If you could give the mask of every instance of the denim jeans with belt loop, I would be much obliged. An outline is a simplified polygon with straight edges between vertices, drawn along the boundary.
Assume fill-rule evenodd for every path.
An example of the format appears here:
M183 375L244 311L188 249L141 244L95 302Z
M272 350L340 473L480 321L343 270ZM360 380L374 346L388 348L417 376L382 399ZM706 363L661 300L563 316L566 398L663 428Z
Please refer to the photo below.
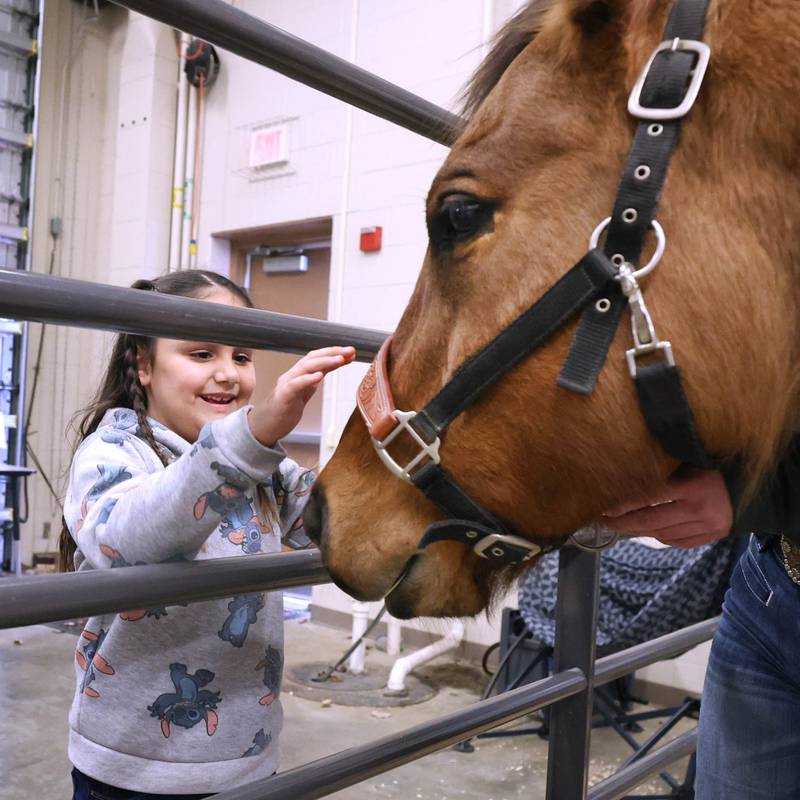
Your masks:
M751 534L749 543L733 573L730 586L725 596L721 623L713 642L703 692L699 728L697 763L696 800L800 800L800 587L793 582L784 568L780 540L776 537L761 537Z

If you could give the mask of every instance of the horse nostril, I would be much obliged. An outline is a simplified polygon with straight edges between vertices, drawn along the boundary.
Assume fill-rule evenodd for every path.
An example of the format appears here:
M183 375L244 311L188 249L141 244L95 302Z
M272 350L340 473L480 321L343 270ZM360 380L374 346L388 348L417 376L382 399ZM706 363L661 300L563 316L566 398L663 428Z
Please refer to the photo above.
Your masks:
M320 546L324 531L324 524L326 507L326 503L323 490L318 484L313 488L310 496L303 513L303 522L306 533L313 542L318 546Z

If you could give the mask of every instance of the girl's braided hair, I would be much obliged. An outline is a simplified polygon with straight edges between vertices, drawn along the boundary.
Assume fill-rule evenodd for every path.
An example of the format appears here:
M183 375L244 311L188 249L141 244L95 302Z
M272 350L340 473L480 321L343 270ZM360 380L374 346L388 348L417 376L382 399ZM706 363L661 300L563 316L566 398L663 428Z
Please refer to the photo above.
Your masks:
M74 450L98 428L106 413L112 408L131 408L136 414L139 427L136 434L147 442L166 467L166 456L156 440L147 415L147 397L139 378L139 358L153 359L155 339L123 333L118 335L114 342L107 370L95 397L89 406L76 414L75 419L81 418L76 426L77 432ZM153 280L137 280L130 288L178 296L201 298L217 287L228 291L250 308L254 305L247 292L227 278L214 272L202 270L187 270L164 275ZM62 517L62 529L59 541L59 570L73 571L76 544L66 525L66 521Z

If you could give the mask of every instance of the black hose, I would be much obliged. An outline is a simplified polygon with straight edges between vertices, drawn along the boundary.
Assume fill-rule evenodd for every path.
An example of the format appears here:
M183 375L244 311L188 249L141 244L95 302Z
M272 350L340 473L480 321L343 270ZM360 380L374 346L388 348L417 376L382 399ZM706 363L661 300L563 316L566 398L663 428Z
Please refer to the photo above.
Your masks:
M378 623L386 611L385 603L374 619L367 627L361 636L348 649L338 661L334 665L327 668L311 679L314 682L326 682L330 677L349 657L363 641Z

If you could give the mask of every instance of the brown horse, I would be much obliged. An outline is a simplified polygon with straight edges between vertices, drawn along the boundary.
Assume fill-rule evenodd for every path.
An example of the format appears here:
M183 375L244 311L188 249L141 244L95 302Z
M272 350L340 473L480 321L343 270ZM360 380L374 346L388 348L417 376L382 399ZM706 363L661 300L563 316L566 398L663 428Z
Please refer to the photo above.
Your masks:
M390 347L390 377L398 409L420 410L457 368L550 287L586 250L590 231L610 213L635 122L627 113L627 97L650 52L662 40L669 0L537 0L522 10L499 34L494 48L474 79L467 96L468 124L433 182L426 204L430 246L415 290ZM799 87L800 5L794 0L711 0L704 39L713 53L700 99L685 122L657 215L667 234L667 251L657 270L644 282L644 292L662 338L671 340L704 446L718 458L740 456L751 486L763 475L800 417L798 317L800 313L800 105L795 101ZM504 377L451 426L441 446L442 464L474 498L519 530L556 542L625 498L657 487L677 466L647 431L624 359L631 335L628 324L620 326L595 391L588 397L570 393L555 384L576 327L572 323ZM391 475L379 461L358 413L349 420L339 447L317 483L309 515L334 581L355 596L369 600L383 597L400 574L426 526L443 514L415 488ZM460 543L444 542L429 546L390 596L390 610L397 616L475 614L487 605L495 588L516 575L515 568L496 570ZM453 231L449 206L465 197L481 209L469 231Z

